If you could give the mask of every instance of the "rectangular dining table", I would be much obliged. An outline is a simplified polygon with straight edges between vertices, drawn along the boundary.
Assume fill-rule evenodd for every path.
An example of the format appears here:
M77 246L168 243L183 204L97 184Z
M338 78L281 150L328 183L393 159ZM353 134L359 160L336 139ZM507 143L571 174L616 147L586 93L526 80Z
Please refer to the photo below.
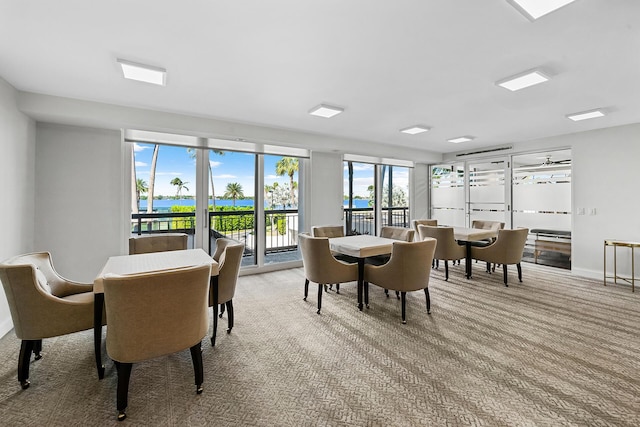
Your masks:
M454 227L454 239L460 243L466 245L465 268L466 279L470 279L472 274L471 259L471 247L478 244L480 242L485 242L489 239L496 238L499 230L487 229L486 229Z
M329 238L330 249L335 252L357 258L358 262L358 275L357 290L358 306L359 310L363 310L363 288L366 293L366 288L364 288L364 261L368 257L391 254L393 243L399 241L392 239L369 235L352 235L343 237ZM364 295L365 302L368 304L368 295Z
M101 351L102 343L102 323L104 299L104 288L103 281L104 277L111 274L118 275L127 275L156 272L194 266L204 264L211 264L211 277L210 282L212 287L217 285L219 270L218 263L202 249L180 250L131 255L115 256L109 258L101 271L94 281L94 344L96 364L99 379L103 379L105 368L103 364Z

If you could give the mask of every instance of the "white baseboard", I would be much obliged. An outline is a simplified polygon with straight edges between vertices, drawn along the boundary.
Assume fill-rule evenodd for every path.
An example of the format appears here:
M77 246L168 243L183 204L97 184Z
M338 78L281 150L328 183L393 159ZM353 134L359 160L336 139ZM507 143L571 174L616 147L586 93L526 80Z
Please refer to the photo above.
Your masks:
M572 275L593 279L600 280L604 279L603 278L603 274L602 270L592 270L588 269L572 268Z

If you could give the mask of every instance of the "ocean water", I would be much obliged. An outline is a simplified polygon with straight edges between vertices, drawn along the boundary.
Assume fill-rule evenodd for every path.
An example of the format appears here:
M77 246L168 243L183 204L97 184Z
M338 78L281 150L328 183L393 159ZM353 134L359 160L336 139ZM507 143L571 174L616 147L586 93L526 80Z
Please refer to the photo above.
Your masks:
M154 200L153 205L155 211L165 212L169 211L170 207L175 205L178 206L195 206L195 199L189 199L178 200L168 199L163 199L161 200ZM239 207L254 207L254 200L250 199L246 199L244 200L236 200L235 205ZM355 199L353 203L354 208L367 208L369 200L359 199ZM233 200L217 199L216 202L216 206L233 206ZM140 200L140 211L146 210L147 204L147 200ZM344 207L348 209L348 204L345 200ZM266 204L265 207L269 207Z

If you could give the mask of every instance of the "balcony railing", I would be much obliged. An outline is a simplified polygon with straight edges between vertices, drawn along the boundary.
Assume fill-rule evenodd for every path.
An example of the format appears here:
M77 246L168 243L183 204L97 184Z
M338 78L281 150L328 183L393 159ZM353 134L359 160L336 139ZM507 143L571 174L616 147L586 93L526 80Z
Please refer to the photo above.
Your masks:
M373 208L352 208L354 209L344 208L346 228L350 230L349 234L375 234L375 221ZM381 226L386 226L409 227L408 207L393 207L391 208L382 208Z
M221 237L228 237L245 243L245 256L254 256L257 246L255 235L255 210L239 210L237 211L209 211L209 218L210 236L212 240ZM270 254L297 250L298 218L298 209L286 209L284 210L265 210L265 253ZM173 232L181 232L190 235L195 235L195 212L175 212L163 213L156 212L132 214L132 234L149 234ZM370 208L356 208L352 209L344 208L346 222L350 221L350 234L375 234L375 225L374 210ZM397 208L383 208L381 222L382 226L389 225L403 227L409 227L407 206Z

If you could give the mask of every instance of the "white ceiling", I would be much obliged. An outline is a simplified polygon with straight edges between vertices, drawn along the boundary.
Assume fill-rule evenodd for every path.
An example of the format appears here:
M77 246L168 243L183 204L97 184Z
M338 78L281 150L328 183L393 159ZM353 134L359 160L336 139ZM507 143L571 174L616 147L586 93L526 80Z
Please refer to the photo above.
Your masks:
M67 0L1 0L0 5L0 75L18 90L275 127L353 139L358 139L446 153L640 122L640 0L579 0L532 23L505 0L340 0L306 1L297 0L105 1ZM169 71L166 88L122 79L116 58L162 67ZM514 93L494 85L495 81L538 66L553 76L551 81ZM344 107L345 112L331 119L310 116L307 111L321 102ZM611 113L607 117L581 122L569 121L565 114L603 107ZM398 130L418 123L433 127L430 132L412 136ZM477 137L470 143L452 144L445 141L464 134Z

